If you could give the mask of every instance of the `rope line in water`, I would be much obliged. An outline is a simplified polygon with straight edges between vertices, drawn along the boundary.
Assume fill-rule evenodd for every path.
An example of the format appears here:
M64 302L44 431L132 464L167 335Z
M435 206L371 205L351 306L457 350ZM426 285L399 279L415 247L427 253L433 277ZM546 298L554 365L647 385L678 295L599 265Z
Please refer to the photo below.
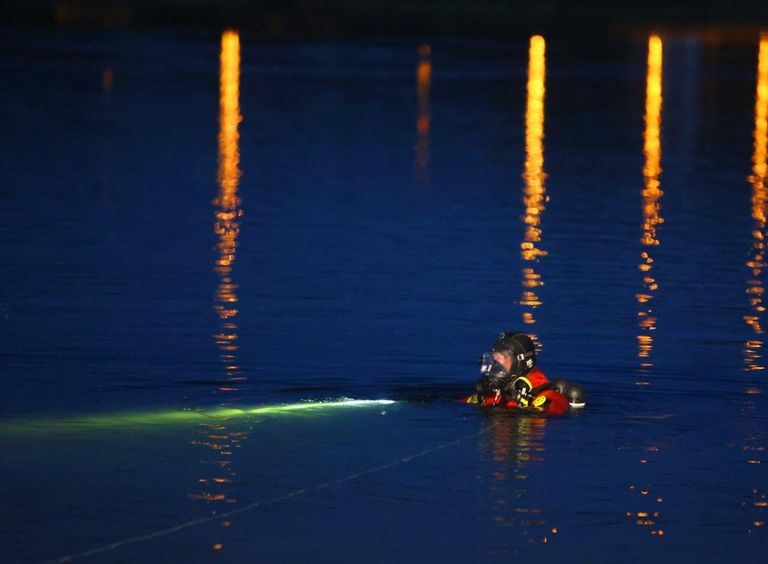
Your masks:
M309 493L318 491L344 483L406 463L458 444L466 440L475 438L490 431L494 425L490 425L479 431L398 459L382 465L357 472L312 486L295 490L280 496L261 501L257 501L223 513L211 516L190 520L165 529L113 542L109 544L79 553L58 558L49 562L64 563L69 562L75 559L86 558L105 553L129 545L136 544L150 540L163 537L185 529L245 513L253 509L288 500Z

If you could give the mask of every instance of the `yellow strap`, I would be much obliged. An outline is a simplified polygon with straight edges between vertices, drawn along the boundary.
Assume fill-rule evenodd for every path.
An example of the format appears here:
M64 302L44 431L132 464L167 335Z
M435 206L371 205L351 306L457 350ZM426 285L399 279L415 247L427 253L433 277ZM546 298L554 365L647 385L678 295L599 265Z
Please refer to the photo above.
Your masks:
M515 380L513 384L519 381L523 381L528 387L529 391L533 389L533 387L530 381L526 377L522 376L520 376Z

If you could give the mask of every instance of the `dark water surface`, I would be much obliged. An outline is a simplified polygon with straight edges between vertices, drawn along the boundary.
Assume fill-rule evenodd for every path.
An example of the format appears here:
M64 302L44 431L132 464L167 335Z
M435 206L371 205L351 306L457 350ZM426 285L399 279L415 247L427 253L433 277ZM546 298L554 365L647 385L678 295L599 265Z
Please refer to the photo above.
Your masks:
M517 43L381 40L315 43L267 41L244 34L89 34L0 31L2 154L0 162L0 561L46 561L90 552L95 561L466 561L603 562L630 561L762 562L768 546L768 431L763 327L768 39L763 39L763 74L758 73L758 36L734 45L691 35L567 43L552 37ZM454 401L473 385L477 358L503 329L522 329L538 337L541 369L583 383L590 396L583 414L548 418L481 412ZM202 418L159 424L144 413L240 408L344 398L398 400L390 405ZM94 413L106 418L83 425L67 423ZM126 426L109 419L125 412L137 418Z

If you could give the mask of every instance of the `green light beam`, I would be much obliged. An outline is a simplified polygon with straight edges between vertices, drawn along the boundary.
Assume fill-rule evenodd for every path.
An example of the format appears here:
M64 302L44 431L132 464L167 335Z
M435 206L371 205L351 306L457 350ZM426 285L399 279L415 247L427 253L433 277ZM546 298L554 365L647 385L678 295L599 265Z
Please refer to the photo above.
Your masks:
M235 418L257 415L280 415L301 412L315 412L341 408L354 408L392 405L396 401L387 399L364 400L356 399L341 399L332 401L305 402L240 408L222 407L205 410L188 409L150 412L125 412L98 414L63 418L37 418L0 420L0 434L16 434L24 432L41 432L110 429L130 427L145 428L149 426L171 425L196 422L226 421Z

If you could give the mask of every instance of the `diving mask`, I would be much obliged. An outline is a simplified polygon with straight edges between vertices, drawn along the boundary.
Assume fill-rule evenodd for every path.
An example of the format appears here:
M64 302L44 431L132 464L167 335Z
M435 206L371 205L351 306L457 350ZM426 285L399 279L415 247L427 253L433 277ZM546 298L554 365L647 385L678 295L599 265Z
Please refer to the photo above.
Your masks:
M481 368L480 371L482 377L487 377L491 379L498 379L503 378L506 374L504 367L496 360L494 358L492 352L485 352L480 359Z

